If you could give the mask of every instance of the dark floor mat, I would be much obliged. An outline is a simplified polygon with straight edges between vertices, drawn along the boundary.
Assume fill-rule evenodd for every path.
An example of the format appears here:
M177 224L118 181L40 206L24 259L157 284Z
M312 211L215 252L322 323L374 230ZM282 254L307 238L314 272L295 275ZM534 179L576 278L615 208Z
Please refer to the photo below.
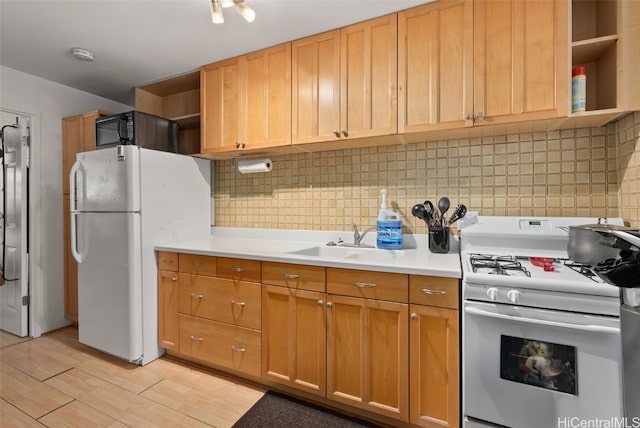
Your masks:
M322 428L348 428L375 427L379 426L366 421L352 417L300 400L270 391L268 391L255 405L234 424L232 428L261 427L282 427L293 428L298 427L311 428L315 427Z

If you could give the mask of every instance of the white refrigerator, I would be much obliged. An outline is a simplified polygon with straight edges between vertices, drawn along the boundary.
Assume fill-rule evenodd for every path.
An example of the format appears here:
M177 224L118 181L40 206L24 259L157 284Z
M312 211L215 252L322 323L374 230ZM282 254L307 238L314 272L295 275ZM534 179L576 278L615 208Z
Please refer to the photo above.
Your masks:
M71 251L78 264L78 325L80 342L97 349L134 363L143 365L161 356L163 351L158 345L157 264L154 248L156 244L209 237L212 220L212 164L209 160L126 145L88 152L78 153L70 174L71 208Z

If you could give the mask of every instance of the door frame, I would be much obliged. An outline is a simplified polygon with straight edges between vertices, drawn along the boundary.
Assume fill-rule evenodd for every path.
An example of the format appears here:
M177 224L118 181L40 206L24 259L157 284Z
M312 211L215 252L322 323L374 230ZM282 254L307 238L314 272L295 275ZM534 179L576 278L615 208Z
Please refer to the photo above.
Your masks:
M41 217L40 208L36 202L40 200L40 188L39 184L41 180L40 144L36 143L40 140L39 130L40 126L40 117L31 113L8 108L0 106L0 113L19 116L24 120L28 120L29 132L29 162L28 199L25 199L29 207L28 226L29 230L28 239L28 245L29 251L27 259L27 288L30 298L27 320L27 336L38 337L42 335L42 325L40 321L43 314L42 303L42 282L41 273L32 261L40 259L39 237L41 230L39 226Z

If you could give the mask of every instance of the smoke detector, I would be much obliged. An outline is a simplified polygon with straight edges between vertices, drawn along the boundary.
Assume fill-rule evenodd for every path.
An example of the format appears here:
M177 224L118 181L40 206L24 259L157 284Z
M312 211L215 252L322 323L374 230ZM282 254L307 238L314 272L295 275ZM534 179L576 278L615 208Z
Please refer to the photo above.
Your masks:
M71 51L74 57L80 60L84 61L93 62L95 57L94 53L86 49L77 47L73 47Z

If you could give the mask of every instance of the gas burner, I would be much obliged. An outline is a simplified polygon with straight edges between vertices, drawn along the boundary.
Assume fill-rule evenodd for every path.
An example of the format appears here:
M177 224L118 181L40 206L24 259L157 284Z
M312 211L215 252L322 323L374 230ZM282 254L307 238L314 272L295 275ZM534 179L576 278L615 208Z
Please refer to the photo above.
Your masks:
M590 279L595 282L600 283L604 282L593 270L591 266L586 264L582 263L575 262L568 259L563 260L564 265Z
M494 275L508 275L512 276L517 275L524 275L530 278L531 274L514 256L498 256L482 254L470 254L469 257L473 272L493 274Z

